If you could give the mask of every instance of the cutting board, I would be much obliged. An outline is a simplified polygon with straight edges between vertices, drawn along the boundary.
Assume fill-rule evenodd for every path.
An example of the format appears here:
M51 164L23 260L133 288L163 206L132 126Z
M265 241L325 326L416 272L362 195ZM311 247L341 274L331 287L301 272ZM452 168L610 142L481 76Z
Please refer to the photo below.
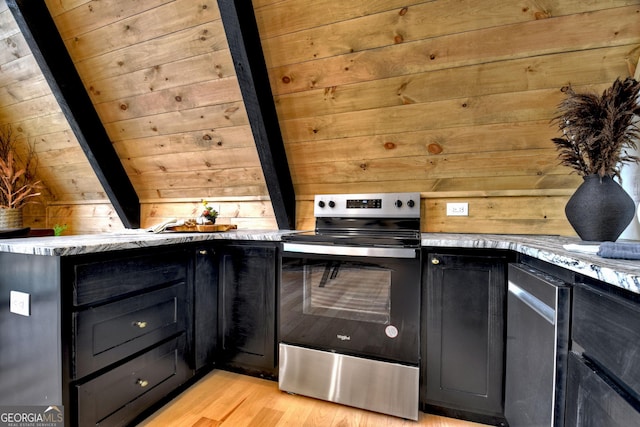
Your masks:
M181 232L223 232L235 229L237 229L237 225L231 224L211 224L209 225L196 225L192 226L184 225L182 226L168 227L166 231Z

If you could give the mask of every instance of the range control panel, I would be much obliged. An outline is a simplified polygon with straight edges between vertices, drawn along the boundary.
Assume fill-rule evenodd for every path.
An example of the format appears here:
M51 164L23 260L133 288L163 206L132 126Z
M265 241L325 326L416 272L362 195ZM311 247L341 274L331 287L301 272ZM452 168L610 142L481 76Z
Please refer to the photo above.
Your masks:
M314 217L352 217L365 218L369 217L373 218L377 217L400 218L420 218L420 193L410 193L388 193L366 194L343 194L315 195Z

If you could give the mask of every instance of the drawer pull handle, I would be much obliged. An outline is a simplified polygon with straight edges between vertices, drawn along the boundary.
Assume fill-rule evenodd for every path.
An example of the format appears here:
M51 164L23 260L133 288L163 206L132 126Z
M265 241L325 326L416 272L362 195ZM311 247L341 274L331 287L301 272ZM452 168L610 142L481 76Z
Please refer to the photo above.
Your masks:
M431 263L434 265L438 265L440 262L440 260L436 258L435 258L431 260Z
M143 388L147 387L149 383L147 380L139 379L136 382L136 384Z
M146 328L147 324L147 322L143 321L136 321L138 322L134 322L134 326L136 326L141 329Z

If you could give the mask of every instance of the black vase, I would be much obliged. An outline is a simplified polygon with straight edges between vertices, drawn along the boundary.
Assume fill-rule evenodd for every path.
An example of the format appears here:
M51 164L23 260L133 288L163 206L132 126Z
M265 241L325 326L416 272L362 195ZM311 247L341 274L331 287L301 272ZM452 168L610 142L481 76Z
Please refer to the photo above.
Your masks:
M616 241L635 216L635 203L629 195L618 183L608 176L602 177L595 174L586 176L583 182L569 200L565 208L566 217L580 238L586 241Z

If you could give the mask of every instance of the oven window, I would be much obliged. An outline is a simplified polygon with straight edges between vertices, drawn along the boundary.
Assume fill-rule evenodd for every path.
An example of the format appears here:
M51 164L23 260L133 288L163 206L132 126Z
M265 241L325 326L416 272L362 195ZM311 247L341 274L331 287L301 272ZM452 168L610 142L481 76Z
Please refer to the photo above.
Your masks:
M391 305L390 297L391 283L391 270L371 265L337 261L330 261L326 263L310 264L304 265L304 291L303 314L360 321L372 323L389 324Z

